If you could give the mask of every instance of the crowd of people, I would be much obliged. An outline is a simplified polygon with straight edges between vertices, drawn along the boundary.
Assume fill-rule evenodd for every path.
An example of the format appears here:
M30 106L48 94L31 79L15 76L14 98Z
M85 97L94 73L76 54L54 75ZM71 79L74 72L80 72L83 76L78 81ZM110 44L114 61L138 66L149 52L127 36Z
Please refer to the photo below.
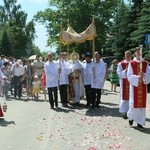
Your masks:
M107 64L103 60L98 52L91 55L90 51L86 53L83 61L80 61L79 53L74 52L69 56L67 52L62 52L58 60L54 60L52 53L48 53L44 61L40 60L40 57L37 55L34 61L28 59L24 61L20 60L15 60L11 57L6 59L2 54L0 61L0 96L4 96L8 100L8 92L9 90L14 97L14 99L22 99L22 88L26 89L26 95L27 99L33 99L38 100L40 91L43 91L44 99L47 100L47 95L51 110L58 107L58 91L59 89L60 99L63 107L67 107L70 100L75 107L80 107L80 101L85 95L86 99L86 108L92 107L90 108L100 107L101 99L101 95L104 85L107 68ZM120 102L119 111L123 116L124 120L125 119L129 118L129 125L132 126L134 121L136 122L139 129L144 129L146 112L146 95L147 93L146 86L150 81L150 69L148 63L143 59L141 60L139 48L135 48L135 57L132 61L130 56L132 56L130 51L125 51L125 59L120 62L115 59L112 63L110 69L110 73L111 91L116 92L116 88L120 80Z
M22 59L16 60L11 57L9 58L5 58L2 54L0 61L0 84L0 96L4 96L6 100L7 99L8 99L9 94L7 93L10 91L12 96L13 95L14 95L14 99L21 99L23 92L22 94L22 89L26 89L27 99L30 97L38 99L38 95L40 91L41 90L37 90L37 86L40 89L41 86L46 100L46 94L45 92L46 86L42 85L43 82L40 82L45 79L43 79L41 80L43 73L44 67L43 69L44 64L39 58L38 54L35 61L34 59L33 63L32 61L28 59L24 60L26 59L20 60ZM39 83L41 84L36 84Z
M32 61L28 59L24 60L16 60L11 57L7 58L1 54L0 61L0 96L4 96L7 100L9 95L9 90L14 97L14 99L21 99L23 94L22 89L26 89L26 99L34 99L38 100L40 91L42 90L44 95L44 99L47 100L47 91L48 93L48 98L50 102L50 106L53 108L55 103L56 108L58 105L57 98L58 100L58 90L59 88L60 98L63 106L67 106L69 99L77 106L81 105L80 104L80 100L85 94L87 101L87 108L91 105L94 107L98 107L100 102L101 93L100 90L103 89L105 77L106 67L105 63L102 60L99 53L95 51L95 62L92 61L92 56L89 52L85 54L85 60L81 62L79 59L79 53L73 52L69 58L67 52L61 52L59 60L54 60L52 53L48 53L44 61L43 62L37 54L36 59ZM96 100L96 105L95 103Z

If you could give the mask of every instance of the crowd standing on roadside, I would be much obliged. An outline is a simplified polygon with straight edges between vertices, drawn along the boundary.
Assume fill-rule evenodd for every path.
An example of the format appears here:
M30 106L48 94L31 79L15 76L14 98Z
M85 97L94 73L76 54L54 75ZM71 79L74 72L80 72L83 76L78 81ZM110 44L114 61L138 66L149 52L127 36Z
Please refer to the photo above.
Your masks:
M86 108L99 108L101 103L101 95L104 85L106 75L107 65L103 60L100 54L96 52L92 55L89 51L84 55L84 59L82 62L78 53L74 52L69 56L67 52L62 52L58 60L55 60L52 53L48 53L43 62L38 54L35 60L26 59L22 59L17 60L11 57L8 58L1 54L0 61L0 97L5 97L6 101L10 95L19 100L23 99L32 100L37 100L42 99L39 94L42 92L44 96L43 100L48 101L51 109L58 108L58 96L60 96L60 100L63 107L68 107L68 103L77 108L80 107L81 101L82 99L86 98ZM132 126L135 121L139 129L142 130L144 129L146 114L145 115L146 103L146 86L150 81L150 69L147 62L143 58L140 62L140 57L139 48L136 48L135 53L135 58L131 60L132 55L130 51L125 51L125 59L120 62L116 59L113 60L111 66L109 67L111 87L111 92L117 92L116 89L117 85L120 84L120 100L119 111L122 115L124 119L129 119L129 125ZM2 109L0 106L0 112Z

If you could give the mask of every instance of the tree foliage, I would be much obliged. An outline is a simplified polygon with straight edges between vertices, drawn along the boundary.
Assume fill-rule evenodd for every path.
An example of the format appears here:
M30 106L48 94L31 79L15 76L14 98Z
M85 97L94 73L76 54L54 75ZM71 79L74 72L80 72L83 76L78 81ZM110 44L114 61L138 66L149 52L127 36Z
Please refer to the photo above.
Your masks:
M144 37L145 33L149 33L150 16L150 12L149 0L129 0L128 4L122 0L118 0L114 1L110 0L105 1L103 0L79 0L75 1L67 0L51 0L49 3L50 7L44 11L40 11L35 15L35 19L40 22L46 25L49 37L48 41L48 45L53 44L57 45L58 51L65 50L68 48L62 46L59 41L59 34L61 26L66 30L68 21L74 29L78 32L84 31L91 22L92 15L94 15L96 26L97 33L96 42L96 50L103 50L103 55L115 55L122 60L125 51L133 48L138 46L140 43L144 43ZM88 50L92 50L92 42L88 41L82 44L73 44L68 46L71 52L74 47L78 52L82 53Z
M35 35L35 31L34 24L33 20L27 23L27 13L21 10L21 5L19 5L17 4L17 0L3 0L4 5L2 6L1 4L0 9L0 29L1 43L0 52L6 54L6 56L8 56L12 55L17 58L21 57L22 56L27 56L27 54L25 50L28 42L32 42L34 39ZM8 48L7 42L9 43L9 47ZM13 53L9 53L10 50ZM7 34L7 39L6 37Z
M58 48L58 51L65 50L66 52L67 47L60 45L59 36L59 34L61 27L65 29L66 29L68 23L73 27L75 31L79 33L83 31L88 27L92 20L93 15L94 15L96 26L97 33L96 44L96 51L100 51L103 46L105 45L106 33L106 32L109 27L109 21L111 17L112 19L112 14L114 13L116 4L118 3L118 0L113 1L111 0L103 1L105 0L78 0L74 1L70 0L51 0L49 4L52 6L44 11L39 11L35 17L36 20L42 23L45 23L47 28L48 34L49 36L48 45L52 44L56 44ZM77 51L77 52L82 53L86 51L92 50L92 42L86 41L88 42L86 42L82 44L75 44L69 45L69 49L71 52L73 48Z
M141 42L144 46L145 36L146 33L150 34L150 0L129 0L129 3L124 3L124 0L114 0L116 1L108 0L78 0L74 1L70 0L49 0L49 8L43 11L39 11L34 17L35 21L37 21L46 25L48 38L47 45L57 47L57 52L60 53L60 51L68 51L68 49L71 53L74 49L81 54L87 51L92 51L92 41L87 41L81 44L71 44L68 46L64 46L60 43L59 34L62 27L66 30L68 23L73 27L75 31L79 33L83 31L91 24L93 16L96 24L97 36L95 40L96 46L96 51L103 52L103 55L116 55L120 60L124 55L124 51L137 47ZM34 20L31 21L27 23L27 14L21 10L21 5L17 5L17 0L3 0L4 5L0 7L0 52L8 56L10 54L16 57L27 56L26 49L27 44L31 43L32 47L31 54L40 53L39 48L32 44L35 36ZM144 54L150 55L146 50Z
M107 47L108 51L110 51L119 58L122 59L123 53L131 47L129 47L130 43L130 40L128 39L130 36L130 28L128 27L129 23L128 19L129 17L130 7L122 1L120 1L116 7L116 12L112 20L112 26L110 27L109 34L107 41Z

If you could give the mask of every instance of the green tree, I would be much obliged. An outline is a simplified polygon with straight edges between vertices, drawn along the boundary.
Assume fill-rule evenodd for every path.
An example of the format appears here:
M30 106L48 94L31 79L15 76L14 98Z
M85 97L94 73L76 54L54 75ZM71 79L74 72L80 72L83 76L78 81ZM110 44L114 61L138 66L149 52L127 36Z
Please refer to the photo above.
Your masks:
M129 24L128 26L130 30L130 42L131 40L130 46L133 47L137 47L141 41L140 42L139 36L140 32L139 34L138 26L138 22L140 15L140 14L142 7L143 0L132 0L133 4L131 7L131 10L129 18Z
M141 10L138 15L137 20L137 26L136 24L137 29L136 30L132 32L131 36L132 36L131 38L133 41L134 42L137 44L141 43L142 44L144 45L145 38L145 34L147 33L150 34L150 1L148 0L144 2L143 2L141 6Z
M113 0L102 1L104 0L78 0L74 1L70 0L51 0L49 4L50 4L50 8L47 9L43 11L38 12L36 16L35 14L35 19L40 22L44 24L45 22L47 29L47 30L49 37L48 41L48 45L55 44L57 47L58 51L62 50L66 51L67 47L61 46L60 45L59 38L59 34L61 27L65 29L67 28L67 24L69 20L70 25L75 29L75 31L79 33L85 30L91 22L92 20L92 16L94 15L96 26L97 33L96 42L96 51L100 51L103 46L105 45L106 35L107 31L109 27L110 18L112 18L112 14L114 13L115 7L119 0L111 1ZM83 53L88 50L92 50L92 41L88 41L82 44L73 44L69 45L69 49L71 52L73 48L80 53Z
M6 56L10 56L11 55L12 56L13 55L13 51L12 51L10 42L6 31L4 29L4 31L1 38L0 43L0 48L1 46L0 53L5 55Z
M40 49L35 45L33 43L31 53L30 55L36 55L34 54L38 55L41 55Z
M0 23L1 27L0 29L2 32L4 28L6 31L10 42L11 48L13 51L13 56L17 58L24 56L27 56L27 54L25 50L28 42L32 42L34 39L35 35L35 31L34 24L33 20L27 23L27 14L23 11L21 9L21 5L17 5L17 0L3 0L4 4L4 6L0 6ZM4 45L4 50L6 46L7 47L8 46Z
M130 10L130 9L129 5L124 3L124 1L121 1L116 8L116 12L112 20L112 27L111 27L108 35L109 35L107 39L107 48L109 52L111 51L116 56L120 59L122 59L126 50L129 50L130 40L130 31L128 27L129 21L128 21Z

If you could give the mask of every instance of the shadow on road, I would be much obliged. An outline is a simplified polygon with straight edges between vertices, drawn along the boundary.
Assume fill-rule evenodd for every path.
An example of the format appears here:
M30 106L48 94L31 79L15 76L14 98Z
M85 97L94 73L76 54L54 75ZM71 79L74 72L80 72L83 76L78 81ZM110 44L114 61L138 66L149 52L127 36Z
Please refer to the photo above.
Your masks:
M107 89L103 89L105 90L102 92L102 95L118 95L119 92L117 91L118 92L113 92Z
M102 93L102 95L118 95L118 93L109 92L106 92Z
M23 98L19 101L30 102L28 101L39 102L45 102L45 100L41 99L23 99Z
M108 116L117 117L121 117L119 113L119 112L118 108L113 108L105 106L100 106L100 108L96 109L98 108L93 109L91 108L87 110L85 115L90 116Z
M13 121L9 121L2 119L0 119L0 126L7 127L7 126L12 124L15 125L15 122Z
M65 112L63 113L75 112L74 110L61 107L58 107L53 109L57 112Z
M131 128L134 128L132 129L138 130L138 131L146 134L150 134L150 128L145 128L145 130L140 130L135 126Z
M111 103L107 102L101 102L105 105L112 106L118 106L118 104Z
M149 122L150 122L150 118L146 118L146 121Z

